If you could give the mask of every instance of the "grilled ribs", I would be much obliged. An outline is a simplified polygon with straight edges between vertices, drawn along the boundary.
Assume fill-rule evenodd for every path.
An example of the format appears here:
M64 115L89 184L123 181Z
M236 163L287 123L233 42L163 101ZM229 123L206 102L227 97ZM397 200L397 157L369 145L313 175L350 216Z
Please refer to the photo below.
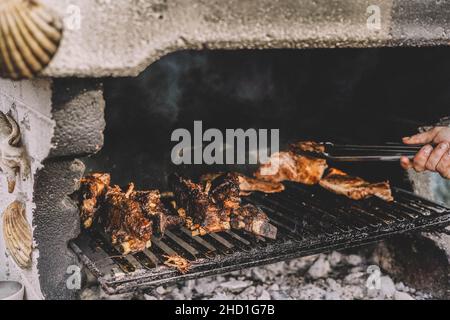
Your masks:
M262 164L255 173L255 178L272 182L292 181L310 185L317 184L322 177L327 167L326 161L322 159L318 159L297 155L293 152L290 151L286 152L279 152L272 155L267 163Z
M210 232L215 232L227 230L231 227L240 229L244 229L255 234L271 238L276 238L276 227L270 224L267 215L262 211L254 206L249 204L241 206L240 191L239 174L233 173L218 174L203 176L201 180L203 182L198 184L174 174L170 179L171 186L174 193L177 204L181 207L179 210L180 215L186 219L186 225L191 231L193 235L203 235Z
M394 201L389 182L374 183L370 183L359 177L353 177L337 169L331 168L329 173L318 183L324 188L337 194L343 195L351 199L358 200L367 198L371 196L375 196L389 202Z
M161 201L159 190L143 191L136 191L131 183L125 192L118 186L110 187L110 177L106 174L93 174L82 179L78 197L82 198L80 212L82 222L85 228L89 228L94 225L104 231L114 245L118 245L121 250L124 254L141 251L151 245L150 241L152 236L162 236L167 228L180 224L184 221L178 216L171 215Z
M238 181L230 176L228 180L222 180L222 184L218 182L213 186L211 181L206 182L205 186L195 183L174 173L169 179L170 186L173 191L177 205L181 208L179 212L181 216L186 218L186 223L193 235L203 235L212 232L217 232L230 229L230 217L232 209L238 207L240 203Z
M131 185L125 194L117 185L109 189L106 195L104 213L100 218L101 224L104 228L105 232L111 237L111 241L113 245L119 245L123 253L135 252L143 250L151 245L151 241L153 223L150 218L146 213L145 204L138 201L132 196Z
M251 204L247 204L234 210L231 219L231 226L236 229L243 229L254 234L272 239L276 239L277 232L277 228L271 224L266 214L259 208Z

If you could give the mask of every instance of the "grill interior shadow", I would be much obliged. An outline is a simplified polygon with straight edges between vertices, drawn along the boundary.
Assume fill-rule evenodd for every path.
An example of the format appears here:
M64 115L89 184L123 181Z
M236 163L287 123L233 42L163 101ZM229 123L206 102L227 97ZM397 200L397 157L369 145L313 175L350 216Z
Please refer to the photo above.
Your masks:
M188 176L218 170L235 170L250 174L254 168L250 166L173 166L169 154L174 144L170 140L171 133L178 128L192 129L194 120L202 120L204 128L244 128L280 128L280 148L290 142L302 139L370 143L397 141L402 137L414 133L419 125L435 123L440 117L448 115L450 76L449 47L433 48L333 49L246 51L222 51L178 52L165 57L151 66L136 78L105 79L106 120L105 147L94 157L85 160L89 171L111 171L114 183L125 184L133 180L139 188L166 188L166 177L170 172L179 171ZM396 184L407 188L403 173L395 163L381 165L377 163L360 166L352 165L344 169L372 180L393 180Z

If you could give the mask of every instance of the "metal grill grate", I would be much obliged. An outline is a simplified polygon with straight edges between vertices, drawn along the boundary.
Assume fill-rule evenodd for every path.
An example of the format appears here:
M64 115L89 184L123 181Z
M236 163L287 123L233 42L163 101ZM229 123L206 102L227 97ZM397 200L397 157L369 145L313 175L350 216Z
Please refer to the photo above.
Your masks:
M84 233L70 245L85 265L99 280L106 292L113 294L128 292L141 288L147 288L179 280L184 280L217 274L317 253L352 247L376 241L394 234L450 224L450 209L399 189L394 189L393 194L396 200L391 204L377 198L373 198L362 201L354 201L328 192L318 187L310 187L292 183L286 183L286 189L283 193L267 195L256 192L246 199L262 208L269 216L273 224L278 227L278 235L276 240L269 240L238 230L234 230L193 238L185 227L167 231L162 239L152 239L152 247L142 252L123 256L98 233ZM179 254L192 262L192 268L186 275L163 265L165 255Z

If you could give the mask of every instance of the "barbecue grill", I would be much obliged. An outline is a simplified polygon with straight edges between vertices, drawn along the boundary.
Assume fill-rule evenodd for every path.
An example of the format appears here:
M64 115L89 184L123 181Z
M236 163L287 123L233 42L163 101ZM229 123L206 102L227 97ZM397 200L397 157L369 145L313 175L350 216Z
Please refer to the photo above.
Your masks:
M98 171L111 173L114 184L124 185L133 181L140 190L168 189L166 176L174 171L191 178L207 172L235 171L251 175L256 168L249 165L175 167L170 159L170 134L177 128L190 128L194 120L203 120L206 128L279 128L281 133L280 149L301 139L342 143L380 144L416 132L419 127L432 124L448 114L449 55L448 45L450 3L445 1L378 0L381 29L368 26L368 7L374 4L368 0L339 0L297 1L275 0L246 1L154 0L142 1L40 0L65 19L61 44L42 78L19 82L0 79L0 111L9 113L21 128L21 141L30 161L31 173L27 179L18 179L14 192L9 194L5 178L0 175L0 213L14 203L23 204L24 215L20 223L31 233L24 244L33 254L20 266L7 249L4 235L0 236L0 280L18 280L25 284L25 297L31 299L76 299L80 291L73 281L86 269L96 276L107 293L114 294L149 288L166 283L215 274L321 252L352 247L388 238L392 235L415 231L439 231L437 236L415 232L414 237L425 240L433 250L421 250L420 259L427 262L427 254L438 255L442 268L429 267L440 272L441 286L448 290L450 252L447 235L440 230L449 224L448 185L435 175L409 173L407 178L397 164L368 164L336 167L368 181L390 180L394 188L395 203L385 203L375 198L357 202L319 189L287 182L284 193L269 195L255 193L244 199L264 209L279 232L276 240L264 239L237 229L193 238L184 228L170 229L162 239L152 239L152 247L140 253L121 256L100 231L80 232L79 206L73 197L84 174ZM163 255L175 253L192 262L192 268L185 275L164 265ZM431 273L422 275L427 280L435 279Z
M373 242L392 235L410 231L416 231L434 228L450 223L450 208L435 203L404 190L395 188L393 194L396 200L391 204L376 198L359 201L353 201L340 196L335 196L317 187L309 187L288 181L286 190L279 194L267 194L255 193L245 200L258 206L268 214L272 223L278 227L278 235L276 240L267 239L239 230L233 230L201 236L192 236L190 232L183 227L167 231L163 239L152 239L152 247L141 252L124 256L98 233L92 232L83 234L70 245L90 271L98 278L105 291L111 294L117 294L153 287L178 281L222 273L298 257L340 249L345 249ZM164 266L164 255L178 254L192 263L192 267L186 275Z

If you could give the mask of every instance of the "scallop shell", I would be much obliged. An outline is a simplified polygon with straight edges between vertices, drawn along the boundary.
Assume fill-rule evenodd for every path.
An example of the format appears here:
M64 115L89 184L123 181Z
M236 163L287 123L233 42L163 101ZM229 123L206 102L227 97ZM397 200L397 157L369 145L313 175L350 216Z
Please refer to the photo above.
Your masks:
M49 63L57 51L62 35L62 22L52 11L45 7L35 0L0 0L0 76L6 78L17 80L31 78L42 71Z
M22 268L27 268L31 267L32 239L32 234L31 227L26 218L25 209L25 205L19 201L15 201L8 206L3 215L3 235L6 247L9 253L17 264Z

